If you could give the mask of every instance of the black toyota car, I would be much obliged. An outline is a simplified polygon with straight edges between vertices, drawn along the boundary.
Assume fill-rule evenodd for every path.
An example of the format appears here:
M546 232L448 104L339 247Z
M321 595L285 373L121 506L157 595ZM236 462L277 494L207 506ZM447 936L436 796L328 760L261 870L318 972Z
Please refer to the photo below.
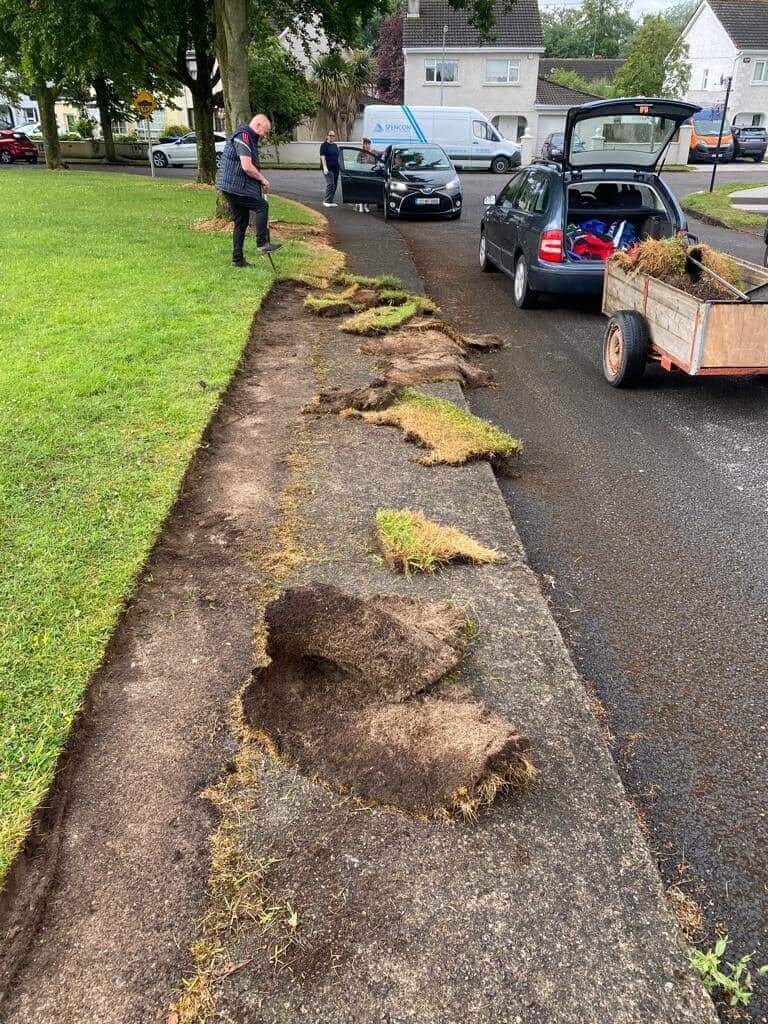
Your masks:
M616 248L624 248L644 237L664 238L687 229L686 219L675 197L655 170L678 127L700 109L692 104L661 99L636 98L598 101L570 109L566 119L562 154L557 161L542 160L516 172L497 196L487 196L481 226L479 258L482 271L501 269L513 279L513 301L522 309L533 304L540 293L597 294L602 290L605 258Z
M378 153L346 145L340 147L340 177L343 202L353 204L363 203L383 207L385 217L436 215L449 219L459 219L462 209L462 195L459 175L443 148L435 144L397 143Z

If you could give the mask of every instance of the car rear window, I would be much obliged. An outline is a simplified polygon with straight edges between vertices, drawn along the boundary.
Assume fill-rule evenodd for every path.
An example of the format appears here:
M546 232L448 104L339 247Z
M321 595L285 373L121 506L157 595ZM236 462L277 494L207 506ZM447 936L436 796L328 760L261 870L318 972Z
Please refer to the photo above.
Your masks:
M12 136L15 140L24 142L28 142L29 140L27 135L21 132L12 132Z

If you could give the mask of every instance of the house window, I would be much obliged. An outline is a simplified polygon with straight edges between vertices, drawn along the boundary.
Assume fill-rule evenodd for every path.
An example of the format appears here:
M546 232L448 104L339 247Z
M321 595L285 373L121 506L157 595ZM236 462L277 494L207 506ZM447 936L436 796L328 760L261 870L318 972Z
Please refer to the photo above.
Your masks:
M494 84L519 84L520 63L516 60L498 59L490 59L486 61L486 82Z
M702 77L702 81L701 90L708 90L708 83L709 69L704 69Z
M458 61L450 60L427 59L425 62L425 82L430 83L458 83Z
M35 108L31 107L25 107L21 109L26 123L33 122L37 120L37 112Z
M755 62L752 82L756 84L768 84L768 60L759 60Z

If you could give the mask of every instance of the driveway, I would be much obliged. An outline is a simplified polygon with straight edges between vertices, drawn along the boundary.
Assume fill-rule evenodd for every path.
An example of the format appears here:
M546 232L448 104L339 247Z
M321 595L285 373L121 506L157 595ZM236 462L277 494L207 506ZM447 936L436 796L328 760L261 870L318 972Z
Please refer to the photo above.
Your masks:
M379 245L406 247L432 296L467 329L498 332L509 338L509 347L490 358L499 376L498 389L470 393L473 410L524 438L527 446L518 478L499 481L532 563L578 665L607 708L614 754L627 788L643 812L665 881L679 883L705 910L709 934L716 922L733 936L732 954L756 951L768 961L768 766L767 625L768 559L765 520L768 497L768 386L759 380L691 379L650 369L641 388L626 392L612 390L600 376L599 349L604 322L595 303L579 300L523 312L513 305L510 280L499 274L480 274L476 254L483 195L498 189L502 179L485 173L464 176L466 206L461 222L383 224L379 215L364 216L342 207L326 212L343 244L369 248L373 265ZM319 174L274 171L269 176L279 193L314 202L321 192ZM763 254L757 238L695 224L702 239L754 260ZM667 176L678 196L707 186L707 170ZM756 1020L767 1019L766 984L753 1002ZM749 168L734 171L745 182L768 178L766 171Z

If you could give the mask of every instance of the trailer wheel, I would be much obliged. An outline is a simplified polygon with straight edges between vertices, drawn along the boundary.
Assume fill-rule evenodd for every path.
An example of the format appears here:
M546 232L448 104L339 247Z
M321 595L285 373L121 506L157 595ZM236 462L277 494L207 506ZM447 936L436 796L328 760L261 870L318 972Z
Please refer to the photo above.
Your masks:
M635 386L642 377L648 356L649 338L644 318L637 311L621 311L614 314L610 320L605 333L602 354L602 367L605 378L613 386L619 388Z

